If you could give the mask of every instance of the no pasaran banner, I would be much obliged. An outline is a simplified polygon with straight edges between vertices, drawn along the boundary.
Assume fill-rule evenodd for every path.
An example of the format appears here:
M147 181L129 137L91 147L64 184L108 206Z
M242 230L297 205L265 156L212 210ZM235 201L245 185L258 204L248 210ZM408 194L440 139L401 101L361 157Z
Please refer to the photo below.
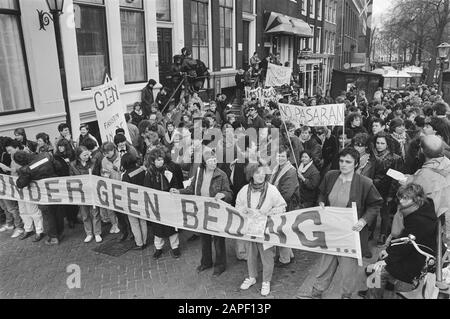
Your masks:
M305 126L315 127L320 126L344 126L345 122L345 104L320 105L320 106L309 107L279 103L279 107L282 119L291 122L298 128Z
M340 208L326 207L324 210L318 207L305 209L267 217L267 221L255 226L253 217L242 214L229 204L212 198L186 195L178 195L91 175L53 178L32 182L29 187L22 189L16 187L16 177L0 175L0 199L16 200L34 203L40 205L93 205L146 220L178 228L217 236L263 243L267 246L280 246L320 253L349 257L362 261L359 234L351 230L358 220L356 208Z

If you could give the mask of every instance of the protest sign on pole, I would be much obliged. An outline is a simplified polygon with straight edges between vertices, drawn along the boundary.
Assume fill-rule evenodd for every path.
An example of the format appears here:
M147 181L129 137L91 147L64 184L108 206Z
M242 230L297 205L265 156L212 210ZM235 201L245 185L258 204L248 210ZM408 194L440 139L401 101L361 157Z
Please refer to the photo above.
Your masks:
M324 105L309 107L279 103L279 107L281 115L283 121L288 121L295 125L298 128L305 126L315 127L320 126L343 126L345 122L345 104L338 104Z
M113 142L116 130L120 128L124 129L127 140L131 143L131 139L124 115L126 112L126 107L122 104L119 91L116 82L110 79L107 74L103 85L96 87L92 89L93 95L93 100L101 136L103 142L110 141L108 142Z
M32 182L29 187L22 189L16 187L17 177L0 175L0 199L16 200L44 205L85 205L103 208L149 221L173 227L222 237L257 242L267 245L279 246L321 253L360 259L361 251L358 234L351 230L358 215L355 207L350 208L318 207L299 210L255 220L240 212L225 202L206 197L173 194L119 181L91 175L87 175L51 178Z
M246 87L245 90L245 97L247 100L251 100L253 98L257 98L260 102L262 107L264 107L268 105L270 101L277 103L282 97L277 91L276 89L272 87L265 89L260 88L252 89L250 87Z
M266 78L265 87L279 87L285 85L289 85L291 81L292 72L292 68L280 66L273 64L269 63L268 66Z

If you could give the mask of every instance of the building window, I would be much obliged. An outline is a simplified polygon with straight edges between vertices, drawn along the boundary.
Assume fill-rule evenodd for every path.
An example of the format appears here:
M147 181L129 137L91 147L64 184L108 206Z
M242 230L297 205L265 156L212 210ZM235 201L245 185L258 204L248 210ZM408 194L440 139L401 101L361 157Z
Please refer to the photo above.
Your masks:
M107 35L106 24L106 16L104 4L101 0L91 0L88 5L84 4L89 1L76 1L74 5L75 7L75 15L76 33L81 83L82 89L88 89L103 84L105 74L110 72Z
M318 6L317 19L321 20L322 18L322 11L323 9L322 4L323 6L322 0L318 0Z
M171 21L171 1L169 0L156 0L156 13L157 21ZM124 1L128 1L130 0L126 0Z
M311 18L314 18L315 16L315 0L309 0L309 13Z
M233 4L233 0L219 0L220 28L220 46L221 64L221 68L229 68L233 67Z
M16 112L21 112L33 109L28 71L21 27L21 15L18 1L14 0L4 1L0 1L0 97L0 114L4 114Z
M337 20L337 2L334 2L333 13L333 23L336 23L337 22L336 18Z
M302 4L301 9L302 14L306 16L307 12L308 0L302 0Z
M252 14L254 13L254 8L253 10L254 5L253 4L253 0L242 0L242 8L243 12L249 13Z
M145 30L144 13L142 5L142 1L135 1L140 3L142 7L136 7L134 1L132 7L128 7L122 6L120 11L121 21L122 46L124 69L124 78L126 84L132 83L145 82L147 81L145 35ZM128 1L122 0L126 5Z
M209 34L208 30L209 10L208 0L191 0L191 13L192 35L192 44L193 58L198 59L204 62L206 66L209 66Z
M322 28L318 27L316 29L317 34L316 35L316 53L321 53L321 29Z

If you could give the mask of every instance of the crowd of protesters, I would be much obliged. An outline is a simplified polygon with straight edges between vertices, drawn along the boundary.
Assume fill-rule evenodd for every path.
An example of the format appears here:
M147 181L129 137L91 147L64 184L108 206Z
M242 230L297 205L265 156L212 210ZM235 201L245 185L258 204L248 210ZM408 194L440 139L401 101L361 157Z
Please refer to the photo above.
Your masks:
M233 107L225 95L219 94L213 100L200 98L205 73L204 66L197 64L187 49L180 55L174 58L172 88L162 87L155 97L156 81L150 80L142 92L142 97L125 116L131 140L126 140L124 129L118 129L114 141L101 144L89 131L88 125L81 125L79 139L74 139L67 124L58 125L59 136L53 138L44 133L37 134L33 142L20 127L14 131L14 137L0 138L1 160L1 173L17 176L17 188L26 187L34 180L63 176L92 174L126 182L161 191L210 197L232 204L243 214L281 214L299 209L320 206L350 207L356 201L359 220L352 230L360 232L362 253L365 258L372 258L371 244L383 246L409 226L407 216L417 211L435 211L425 222L436 223L439 208L450 220L443 193L450 190L442 188L450 175L450 108L443 100L435 86L410 87L403 92L378 90L370 102L363 91L352 89L333 99L320 93L314 96L301 98L294 86L282 91L279 101L305 107L335 103L346 104L346 127L297 127L282 119L276 101L264 105L254 97L244 98L244 88L262 86L264 82L264 63L280 64L277 55L261 60L256 54L251 58L249 71L239 70L236 76L236 90ZM12 231L11 237L24 240L34 235L32 242L39 242L47 235L46 245L57 245L63 238L66 217L69 229L83 223L86 236L84 242L102 242L102 224L111 223L110 234L121 233L120 241L135 240L135 249L146 249L148 240L149 226L153 231L155 248L153 258L162 257L165 240L169 242L171 255L177 259L181 254L178 230L171 227L149 222L119 213L90 206L75 207L59 205L46 206L0 199L3 220L0 232ZM247 260L248 274L240 288L245 291L255 284L258 273L258 254L262 263L263 273L261 293L265 296L269 294L274 267L286 267L294 261L293 250L236 240L236 259ZM356 259L324 255L311 296L318 299L329 286L339 265L343 266L342 297L349 298L354 291L354 276L357 266ZM201 234L202 255L198 271L214 268L213 275L218 276L226 270L227 263L225 238ZM403 185L386 174L391 169L408 175L408 182ZM245 133L250 127L259 130L260 141L252 141ZM276 152L262 157L261 148L277 144ZM430 231L420 238L435 248L431 238L436 232ZM231 149L235 152L231 161L217 156ZM205 138L211 130L220 131L223 138ZM403 252L393 251L399 259L412 258ZM419 202L414 199L412 193L421 195ZM397 217L406 211L401 223ZM414 266L409 281L417 271ZM376 228L378 216L382 226ZM212 257L212 244L216 255Z

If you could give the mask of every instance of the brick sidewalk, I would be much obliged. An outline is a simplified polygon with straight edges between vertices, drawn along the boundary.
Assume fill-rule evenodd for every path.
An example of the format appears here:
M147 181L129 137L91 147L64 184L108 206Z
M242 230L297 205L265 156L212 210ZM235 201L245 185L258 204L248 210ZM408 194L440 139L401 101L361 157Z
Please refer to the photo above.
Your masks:
M187 233L183 231L180 235L182 257L178 259L172 258L166 248L163 258L155 262L152 257L154 250L153 244L143 251L130 251L119 257L112 257L92 251L97 245L94 241L88 244L82 243L85 237L82 225L77 225L74 230L66 229L64 239L59 246L49 247L44 244L44 240L36 244L31 242L32 238L23 241L9 238L10 232L0 234L0 298L121 298L130 299L134 298L213 299L254 299L263 298L259 293L261 281L247 292L240 292L239 286L247 275L247 263L237 261L234 254L233 240L227 240L228 266L227 271L217 278L212 278L212 269L197 275L196 268L199 264L201 252L199 239L193 242L186 241ZM294 298L299 288L307 277L309 269L315 265L319 259L319 255L296 250L294 263L283 269L275 268L272 284L272 293L266 298L287 299ZM77 264L81 270L81 289L69 289L65 283L70 274L66 272L66 267L71 264ZM103 238L107 240L118 236L109 234Z

